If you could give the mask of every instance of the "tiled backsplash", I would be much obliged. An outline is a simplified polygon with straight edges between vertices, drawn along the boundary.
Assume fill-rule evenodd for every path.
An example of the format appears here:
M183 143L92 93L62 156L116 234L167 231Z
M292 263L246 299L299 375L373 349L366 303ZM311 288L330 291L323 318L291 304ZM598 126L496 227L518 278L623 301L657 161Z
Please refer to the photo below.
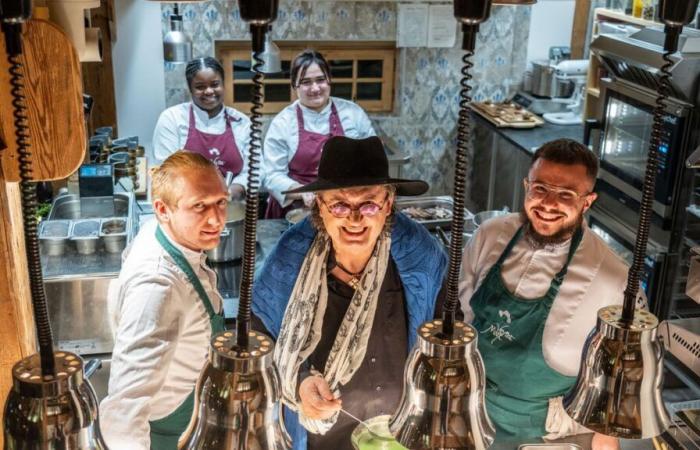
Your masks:
M403 176L424 179L430 183L432 195L451 194L458 112L462 61L461 36L457 36L455 48L401 48L397 55L398 82L396 86L394 112L390 114L370 114L377 132L389 146L400 149L411 156L411 161L404 169ZM278 19L273 26L273 40L396 40L397 4L393 2L313 1L281 0ZM488 21L480 29L473 69L472 96L477 102L486 99L503 100L517 87L525 70L530 18L530 9L526 6L495 6ZM214 40L248 40L247 26L240 18L236 1L213 0L199 4L181 4L185 32L193 39L193 53L196 57L214 55ZM184 74L184 65L165 64L166 102L168 106L189 100ZM171 4L164 4L162 12L163 34L167 32Z

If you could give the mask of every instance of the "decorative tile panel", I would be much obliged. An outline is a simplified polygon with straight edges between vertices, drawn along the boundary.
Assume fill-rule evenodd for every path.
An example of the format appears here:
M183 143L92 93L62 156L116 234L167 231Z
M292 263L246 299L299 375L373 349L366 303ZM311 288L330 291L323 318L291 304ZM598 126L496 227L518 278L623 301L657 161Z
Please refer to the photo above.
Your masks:
M394 111L390 114L370 114L377 132L388 145L410 155L412 160L404 167L404 176L424 179L431 184L430 195L451 194L456 144L462 62L461 37L459 32L454 48L412 48L398 49L396 63L397 79ZM306 0L281 0L278 19L273 26L273 40L396 40L397 3L383 1L369 2ZM494 6L489 20L481 26L475 54L471 95L477 101L506 99L513 94L525 70L531 8L524 6ZM240 18L237 2L228 0L213 0L197 4L181 4L185 32L193 39L194 57L213 55L215 40L249 40L248 26ZM189 99L184 73L184 65L165 64L166 104L170 106ZM164 35L169 29L168 19L172 9L172 4L163 4L162 27ZM266 116L265 123L272 119Z

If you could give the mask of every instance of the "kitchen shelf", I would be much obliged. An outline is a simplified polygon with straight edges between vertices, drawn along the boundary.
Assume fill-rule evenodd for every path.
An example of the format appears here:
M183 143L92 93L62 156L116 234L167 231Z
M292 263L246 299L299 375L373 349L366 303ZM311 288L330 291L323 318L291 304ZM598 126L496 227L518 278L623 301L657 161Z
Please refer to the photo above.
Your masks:
M599 98L600 94L600 88L590 87L586 89L589 96L590 95L596 98Z

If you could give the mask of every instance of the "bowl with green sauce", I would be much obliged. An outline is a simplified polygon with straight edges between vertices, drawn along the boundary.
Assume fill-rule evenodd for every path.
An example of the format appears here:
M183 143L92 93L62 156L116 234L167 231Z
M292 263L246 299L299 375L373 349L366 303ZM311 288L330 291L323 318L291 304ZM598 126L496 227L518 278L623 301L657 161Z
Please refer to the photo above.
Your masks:
M351 442L355 450L408 450L397 442L390 432L388 427L388 423L391 416L387 415L382 415L367 420L366 422L371 430L371 433L364 424L359 424L355 429L351 435Z

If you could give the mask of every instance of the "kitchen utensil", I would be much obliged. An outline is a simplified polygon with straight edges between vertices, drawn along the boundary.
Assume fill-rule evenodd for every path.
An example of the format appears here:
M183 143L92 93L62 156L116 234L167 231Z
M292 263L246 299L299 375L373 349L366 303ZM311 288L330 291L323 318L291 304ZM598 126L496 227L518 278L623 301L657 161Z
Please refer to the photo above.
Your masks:
M352 414L342 408L341 407L340 411L352 419L357 422L362 426L366 428L366 429L372 437L380 439L386 439L381 436L373 431L370 425L364 421L358 418ZM390 440L394 440L392 436L389 433L389 438Z
M72 222L70 234L70 238L76 245L77 250L79 254L87 255L95 253L98 243L100 235L100 220L92 219L86 219L82 220L77 220Z
M59 256L64 254L70 233L71 220L45 220L40 223L39 230L39 238L42 248L43 253L48 256Z
M351 435L351 443L355 450L405 450L405 447L396 441L389 431L388 424L390 417L389 415L378 416L365 421L361 421L344 410L340 410L347 414L360 423L353 431Z
M554 79L556 70L554 65L551 64L549 60L536 60L532 62L532 94L542 97L552 97Z
M233 178L233 174L231 171L227 171L225 177L225 184L228 190L230 188Z
M535 444L523 444L518 447L518 450L580 450L583 448L577 444L565 443L539 443Z
M227 207L227 215L226 224L220 236L220 241L216 248L207 251L207 256L210 261L216 263L236 260L241 258L243 251L243 244L244 236L243 223L245 215L245 203L240 201L231 201Z
M123 218L108 218L101 221L100 235L105 245L105 250L109 253L119 253L123 251L126 246L127 231L126 228L126 220Z
M474 224L478 227L487 220L497 217L503 216L509 214L509 210L506 206L501 210L489 210L480 212L475 214L473 218Z
M80 63L72 43L57 25L43 20L28 20L25 25L23 36L23 74L24 96L32 101L26 101L29 133L32 137L31 142L37 149L30 158L34 161L31 176L32 180L43 181L67 178L77 170L84 161L86 136L82 99L82 85ZM0 161L6 182L20 181L17 148L14 136L14 119L4 35L0 33L0 106L0 133L7 148L0 153Z

